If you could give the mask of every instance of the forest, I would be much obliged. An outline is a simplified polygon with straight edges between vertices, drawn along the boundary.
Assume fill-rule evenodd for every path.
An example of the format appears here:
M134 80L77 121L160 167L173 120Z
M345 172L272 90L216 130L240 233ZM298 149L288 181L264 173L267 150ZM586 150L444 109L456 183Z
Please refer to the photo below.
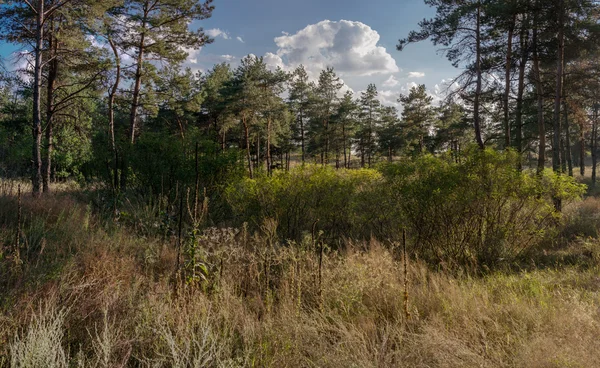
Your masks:
M600 98L600 3L593 0L424 0L433 17L421 20L413 31L398 35L395 52L409 59L417 43L431 43L456 71L440 100L423 84L415 84L386 104L374 82L355 92L344 81L343 73L328 65L315 75L307 65L279 66L253 54L200 71L185 65L191 51L210 48L215 39L201 24L229 5L211 0L0 0L0 44L17 46L16 63L0 58L0 367L600 367L600 192L597 181Z

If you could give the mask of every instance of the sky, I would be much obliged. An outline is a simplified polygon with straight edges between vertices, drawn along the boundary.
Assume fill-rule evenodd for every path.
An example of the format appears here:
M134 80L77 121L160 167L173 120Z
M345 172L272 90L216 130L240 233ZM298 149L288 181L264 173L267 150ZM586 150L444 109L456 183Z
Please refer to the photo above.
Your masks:
M406 93L412 85L425 84L430 94L439 99L443 94L444 86L459 73L429 41L410 45L402 53L396 50L397 39L404 38L410 30L418 29L418 21L434 15L434 10L425 5L423 0L259 0L214 0L215 9L211 18L192 24L192 28L201 26L215 41L199 50L190 50L185 66L195 70L208 71L215 63L229 62L235 67L241 58L249 54L264 56L266 62L273 68L279 66L286 70L292 70L300 64L304 65L312 78L316 79L319 72L327 66L333 66L348 88L358 94L366 89L368 83L375 83L378 89L380 100L389 105L396 105L399 93ZM0 43L0 55L9 60L17 47Z

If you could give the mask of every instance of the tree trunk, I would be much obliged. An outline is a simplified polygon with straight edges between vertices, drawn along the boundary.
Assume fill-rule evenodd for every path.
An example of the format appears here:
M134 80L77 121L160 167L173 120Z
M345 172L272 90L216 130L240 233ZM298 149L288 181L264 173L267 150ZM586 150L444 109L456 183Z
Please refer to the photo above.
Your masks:
M510 127L509 104L509 100L511 83L512 51L512 47L513 37L517 14L516 13L513 17L509 27L508 36L508 41L506 57L505 74L505 78L504 109L504 119L505 147L508 148L511 146L511 131Z
M271 167L272 163L271 154L271 120L270 116L267 120L267 136L266 149L266 153L267 171L269 175L273 172Z
M46 139L47 147L45 160L43 170L43 192L48 193L50 192L50 185L52 169L53 136L53 128L54 122L53 115L54 93L56 86L56 81L58 74L58 61L54 59L50 61L49 66L47 80L46 113ZM49 58L55 58L57 53L57 41L54 35L50 35L49 46ZM49 27L53 30L53 24Z
M328 164L329 162L329 145L330 141L329 134L329 122L327 118L324 123L325 127L325 155L324 164Z
M132 102L130 114L130 124L129 139L132 146L135 142L135 134L137 115L140 96L141 89L142 71L142 67L144 51L144 44L145 34L142 32L140 44L138 49L138 53L136 70L134 83L134 88L132 98Z
M591 181L592 179L592 187L595 187L596 183L596 179L597 157L597 141L598 119L598 105L594 105L594 113L592 123L591 146L592 168Z
M523 118L522 120L523 112L523 98L525 87L525 80L526 66L528 58L528 54L527 50L528 46L528 32L524 18L520 36L521 59L519 66L519 76L515 122L516 128L515 147L519 155L519 160L517 165L519 170L522 170L521 156L523 151L522 138Z
M244 129L244 133L246 149L246 153L248 166L250 180L251 179L253 178L253 169L251 155L250 148L249 131L248 126L245 115L242 119Z
M305 136L304 125L303 114L303 110L301 107L300 112L300 122L301 142L301 150L302 150L301 154L301 158L303 165L305 161Z
M537 103L537 118L539 141L538 161L537 172L540 173L544 170L545 164L546 139L543 104L543 87L539 63L539 59L537 37L538 33L537 26L537 18L536 20L536 24L533 31L533 66L535 78L535 83Z
M568 172L568 175L572 177L573 175L573 169L572 154L570 138L570 128L568 116L568 111L566 101L563 101L564 116L565 128L565 148L564 146L565 153Z
M112 38L109 35L107 38L113 53L115 64L115 80L109 92L108 100L109 126L109 132L110 146L113 154L114 164L113 182L114 190L118 190L118 155L115 137L115 126L114 107L115 97L119 86L121 75L121 69L119 52Z
M476 90L474 100L474 125L476 140L479 147L482 151L485 147L482 137L481 131L480 112L480 98L482 91L482 81L481 58L481 0L479 0L477 8L476 25Z
M585 175L585 146L586 148L585 139L585 134L583 121L580 125L579 148L579 155L580 171L580 175L583 176Z
M41 97L42 71L43 67L42 62L42 54L44 34L43 24L44 22L44 0L37 0L36 34L35 36L36 42L34 52L35 59L34 64L33 99L33 124L32 128L33 140L33 151L32 149L33 159L32 190L34 196L40 196L42 192L42 171L41 142L42 135L41 120Z
M348 164L347 157L347 150L346 143L347 145L346 137L346 133L345 126L343 123L342 127L342 131L343 147L344 166L344 168L347 168Z
M555 172L559 172L561 167L560 158L560 147L561 125L560 113L562 96L562 92L564 52L564 0L559 0L559 19L558 42L556 76L556 82L554 102L553 129L554 129L553 136L553 169Z
M561 103L562 99L564 55L564 0L559 0L558 37L557 63L556 70L556 82L554 108L553 125L554 130L553 135L553 159L552 165L555 172L559 173L561 169L560 154L561 119L560 116ZM554 203L557 211L561 211L562 205L560 198L555 198Z

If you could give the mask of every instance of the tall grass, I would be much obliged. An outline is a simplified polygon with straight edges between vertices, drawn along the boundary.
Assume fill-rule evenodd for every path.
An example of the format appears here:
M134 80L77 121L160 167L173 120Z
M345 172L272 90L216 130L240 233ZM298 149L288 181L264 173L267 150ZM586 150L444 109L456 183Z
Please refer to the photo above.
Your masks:
M337 252L325 246L319 268L319 246L310 236L289 246L280 244L271 232L275 223L266 224L253 234L246 229L208 229L195 237L197 256L206 266L206 277L200 280L185 278L176 296L173 291L177 241L171 236L132 231L128 225L108 225L91 213L87 204L63 195L45 197L43 204L25 200L23 236L32 247L21 273L3 273L3 294L0 304L0 366L31 367L126 367L130 366L151 367L600 367L599 263L584 250L599 242L596 238L588 239L586 244L570 243L571 252L582 251L581 263L537 269L524 263L522 272L495 272L478 278L442 273L413 258L407 267L408 318L404 309L404 261L401 254L374 241L347 245ZM13 241L16 198L3 196L0 208L0 240ZM565 249L551 249L547 252L565 252Z

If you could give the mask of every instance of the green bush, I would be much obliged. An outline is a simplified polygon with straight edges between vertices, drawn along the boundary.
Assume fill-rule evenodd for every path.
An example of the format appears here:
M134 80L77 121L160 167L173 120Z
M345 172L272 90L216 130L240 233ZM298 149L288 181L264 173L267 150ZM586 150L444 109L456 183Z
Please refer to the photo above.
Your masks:
M579 198L586 188L565 175L556 175L549 170L537 175L531 172L521 172L515 169L518 157L514 152L499 153L491 150L475 151L466 153L457 164L450 159L425 156L406 162L380 167L394 195L394 201L399 207L398 211L411 237L414 251L431 263L444 265L452 268L456 266L476 267L480 265L493 266L501 262L512 260L522 254L550 232L557 229L558 214L553 208L553 199L569 200Z
M322 230L331 241L347 238L362 238L368 235L368 230L358 214L361 210L360 198L366 198L362 193L370 191L372 187L381 185L382 178L380 173L374 170L336 170L330 167L309 165L296 168L289 172L277 171L271 176L262 174L253 179L245 179L229 186L226 191L226 198L241 222L247 222L256 229L269 217L277 221L279 235L286 239L300 240L305 232L313 231L313 224L316 230Z
M459 267L476 268L482 265L492 267L515 259L557 229L559 215L554 209L553 200L559 198L566 201L579 198L586 189L571 178L545 171L540 174L515 170L518 157L514 152L501 153L475 150L463 154L458 163L450 157L436 157L428 155L413 159L379 166L377 170L336 170L330 167L305 166L294 169L290 172L277 172L271 176L259 175L254 179L245 179L230 185L225 192L227 200L237 217L238 223L247 222L256 229L269 217L278 222L278 235L285 239L300 240L304 234L315 229L323 232L329 245L343 243L344 239L365 239L374 238L384 241L398 241L403 228L408 232L411 251L431 264L452 268Z

